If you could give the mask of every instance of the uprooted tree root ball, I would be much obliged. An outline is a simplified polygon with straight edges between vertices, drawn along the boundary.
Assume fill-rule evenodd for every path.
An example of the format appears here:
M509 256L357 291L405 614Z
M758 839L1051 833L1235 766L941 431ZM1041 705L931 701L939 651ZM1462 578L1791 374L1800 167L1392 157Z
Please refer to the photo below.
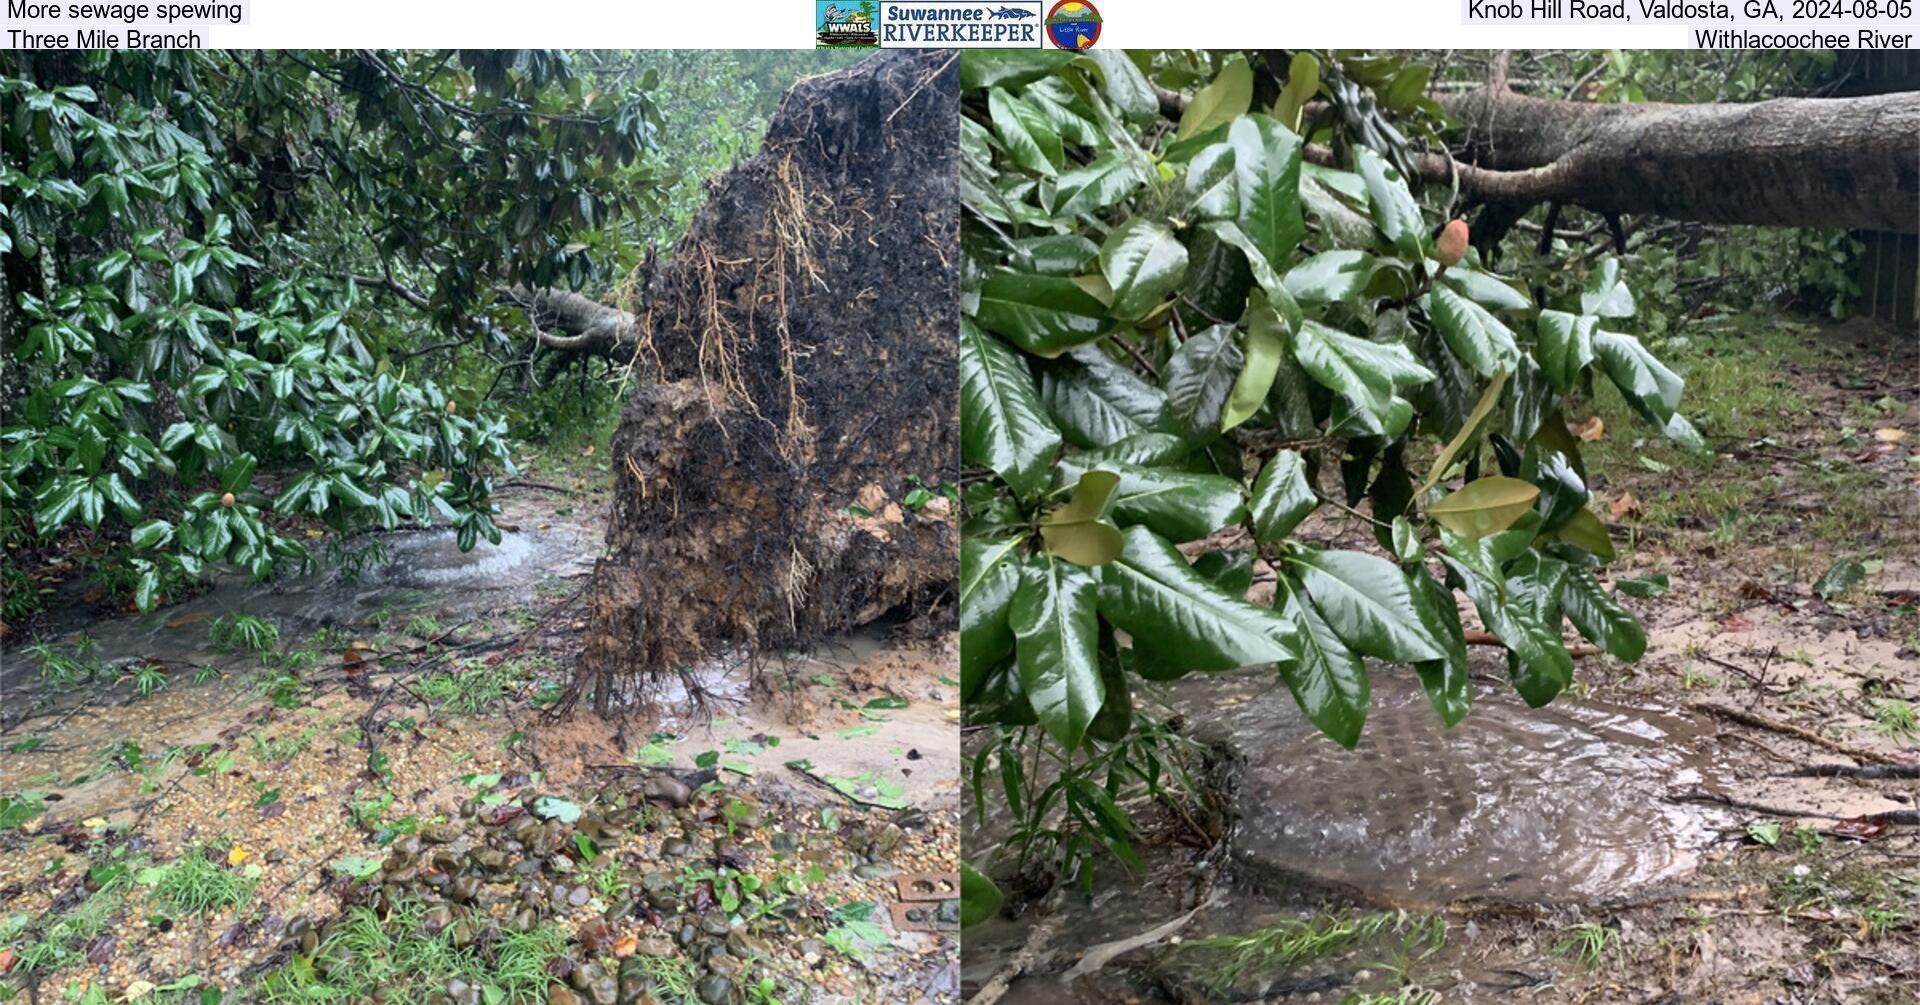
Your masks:
M612 441L616 496L605 555L596 568L583 666L569 694L569 705L589 696L602 711L622 689L729 648L751 651L800 648L898 609L926 610L952 591L958 534L947 500L912 490L955 482L958 473L956 360L958 197L955 185L957 62L952 53L881 54L847 70L802 81L789 91L759 153L719 179L684 240L648 284L628 351L641 378Z

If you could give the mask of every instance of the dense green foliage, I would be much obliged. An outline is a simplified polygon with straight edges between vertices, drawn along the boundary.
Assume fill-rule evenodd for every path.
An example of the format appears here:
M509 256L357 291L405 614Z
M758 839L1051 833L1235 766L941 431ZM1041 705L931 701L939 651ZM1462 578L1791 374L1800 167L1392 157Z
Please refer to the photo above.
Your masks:
M1527 277L1550 294L1480 268L1459 231L1436 243L1442 224L1395 171L1406 141L1377 115L1407 68L1388 60L1296 58L1278 96L1255 107L1253 74L1240 54L1095 53L1076 57L967 54L963 66L966 277L961 351L967 519L962 547L962 672L969 722L995 727L970 767L976 796L1003 791L1018 819L1010 844L1026 858L1090 881L1089 859L1101 848L1130 860L1131 821L1120 805L1139 786L1157 794L1176 774L1131 693L1191 673L1268 665L1317 728L1347 747L1359 740L1369 704L1368 658L1410 666L1449 725L1469 711L1468 650L1454 595L1464 593L1504 650L1513 685L1528 704L1546 704L1573 681L1561 621L1622 660L1641 656L1645 633L1594 574L1613 549L1588 500L1586 466L1559 404L1577 389L1610 381L1646 420L1686 447L1704 449L1678 407L1683 382L1628 332L1637 306L1616 262L1605 258ZM1333 102L1335 125L1296 134L1307 100ZM1154 86L1190 94L1176 122L1166 116ZM1334 546L1344 521L1358 521L1363 547ZM1418 87L1385 103L1422 114ZM1298 532L1316 511L1334 518L1308 535ZM1274 582L1270 599L1251 589L1257 576ZM1047 754L1044 775L1022 768Z
M650 244L670 247L704 197L706 180L754 145L783 87L818 61L702 53L412 52L205 52L10 54L0 63L0 341L9 362L0 390L0 536L16 547L4 565L9 619L31 613L37 596L19 558L81 529L83 562L99 582L147 607L220 565L263 574L311 559L302 527L330 527L329 545L350 548L356 532L444 518L457 528L462 547L492 538L490 471L509 469L508 438L542 438L576 417L604 426L616 400L606 363L542 350L509 288L559 286L625 301ZM579 366L581 381L552 380L567 365Z

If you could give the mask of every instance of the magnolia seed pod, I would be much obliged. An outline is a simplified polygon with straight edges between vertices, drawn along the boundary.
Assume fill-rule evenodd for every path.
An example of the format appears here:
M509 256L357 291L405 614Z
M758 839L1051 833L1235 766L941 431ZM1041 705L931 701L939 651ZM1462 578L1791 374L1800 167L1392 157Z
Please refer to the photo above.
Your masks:
M1458 263L1465 255L1469 241L1469 228L1464 220L1456 218L1452 220L1444 227L1435 244L1435 257L1442 267L1450 267Z

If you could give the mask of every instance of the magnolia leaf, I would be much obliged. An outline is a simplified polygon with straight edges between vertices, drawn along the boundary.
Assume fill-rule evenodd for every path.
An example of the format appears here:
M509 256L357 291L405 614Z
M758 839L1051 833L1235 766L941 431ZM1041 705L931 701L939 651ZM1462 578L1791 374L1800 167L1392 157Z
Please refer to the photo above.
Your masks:
M1164 226L1138 216L1112 231L1099 253L1102 275L1113 291L1110 310L1115 317L1128 320L1138 319L1166 298L1184 279L1188 261L1187 248Z
M1016 655L1023 691L1039 721L1056 741L1070 749L1077 747L1102 703L1104 691L1097 662L1099 580L1086 569L1038 555L1029 557L1010 611L1010 622L1016 637Z
M1245 422L1258 412L1274 382L1288 347L1286 342L1291 327L1268 302L1264 293L1257 290L1250 295L1247 317L1247 331L1244 342L1244 364L1223 409L1220 430L1228 431Z
M962 452L967 462L992 468L1022 497L1030 497L1044 490L1049 481L1048 468L1061 443L1060 433L1044 412L1021 355L962 318L960 361L962 417Z
M1319 500L1307 479L1305 460L1299 452L1283 450L1275 454L1261 471L1254 485L1251 511L1257 541L1262 544L1274 544L1285 539L1299 523L1318 506Z
M1523 480L1502 476L1488 476L1470 482L1429 507L1428 515L1454 533L1469 540L1479 539L1507 529L1532 509L1540 493L1539 487Z
M1225 65L1217 77L1192 97L1182 115L1176 137L1181 140L1186 140L1244 115L1250 109L1253 92L1253 75L1251 67L1243 57L1233 56Z
M1095 470L1081 474L1072 498L1048 515L1039 529L1050 554L1082 566L1095 567L1111 561L1120 554L1122 542L1119 530L1102 519L1120 483L1120 476L1110 471Z

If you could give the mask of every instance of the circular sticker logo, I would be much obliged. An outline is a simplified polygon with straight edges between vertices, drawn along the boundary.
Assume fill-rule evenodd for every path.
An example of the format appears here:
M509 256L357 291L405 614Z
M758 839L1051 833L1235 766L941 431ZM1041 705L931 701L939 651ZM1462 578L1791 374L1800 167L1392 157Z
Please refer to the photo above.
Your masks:
M1081 50L1093 46L1100 36L1102 19L1096 7L1085 0L1059 0L1049 11L1046 21L1047 38L1057 47L1069 50Z

